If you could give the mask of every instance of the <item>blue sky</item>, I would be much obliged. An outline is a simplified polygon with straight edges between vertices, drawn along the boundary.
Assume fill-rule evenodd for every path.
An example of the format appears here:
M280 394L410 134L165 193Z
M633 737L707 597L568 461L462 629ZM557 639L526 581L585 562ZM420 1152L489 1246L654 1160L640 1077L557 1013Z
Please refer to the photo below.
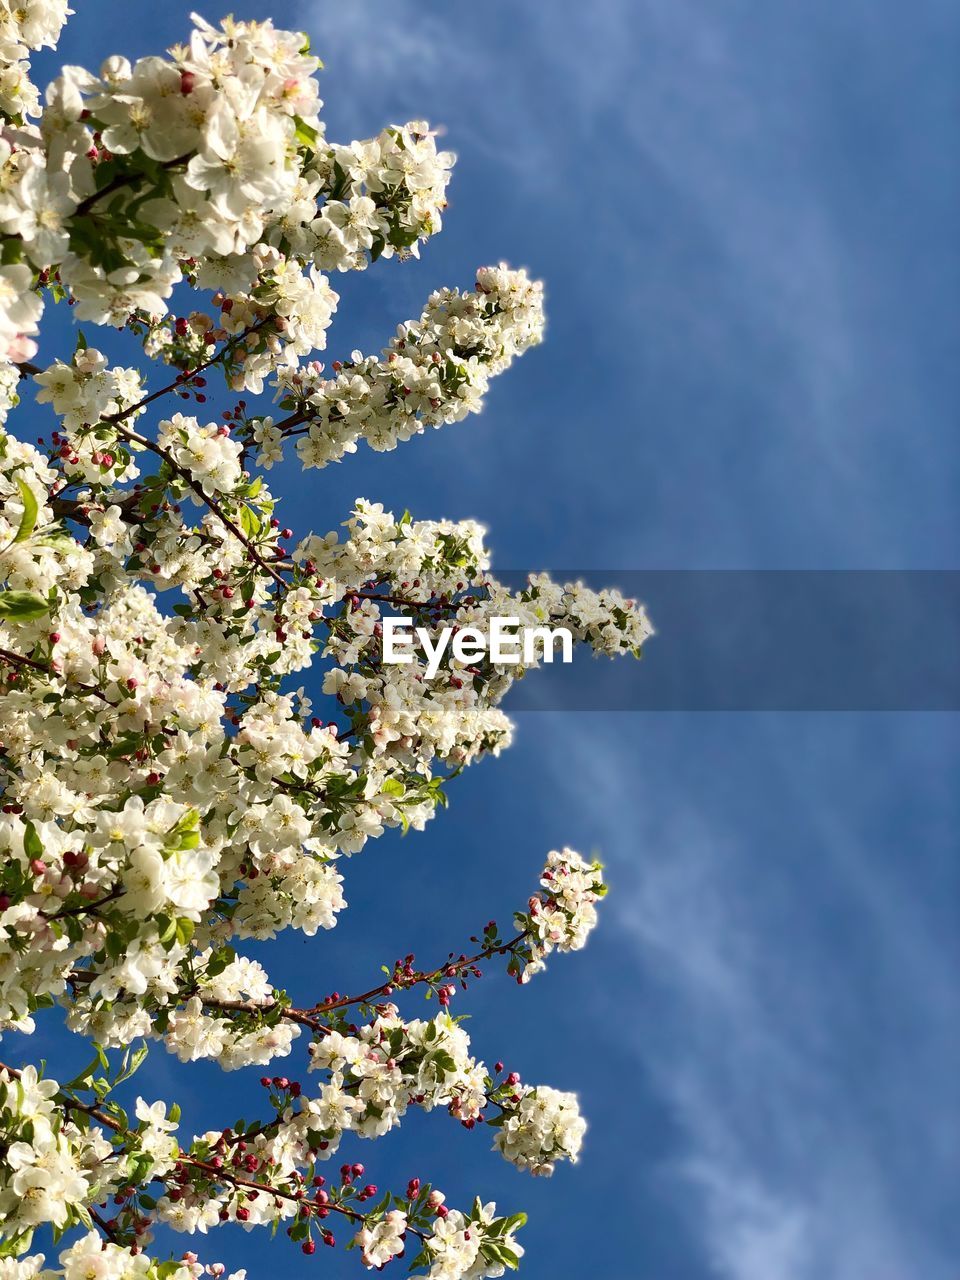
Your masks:
M470 284L476 265L505 258L546 278L549 340L497 382L484 415L383 455L363 454L337 469L278 477L294 527L334 528L358 494L423 515L480 518L503 567L664 568L955 568L957 558L958 157L955 142L960 12L940 0L803 0L596 0L454 6L434 0L241 4L234 11L308 29L322 58L330 137L368 136L388 121L427 116L459 154L446 229L416 264L390 265L346 281L333 350L377 349L437 284ZM522 992L490 974L463 1003L479 1053L505 1058L526 1077L578 1090L591 1126L582 1163L545 1183L526 1180L441 1116L412 1116L398 1135L354 1149L381 1186L422 1173L462 1200L475 1192L531 1213L523 1275L536 1280L594 1272L608 1280L956 1280L960 1245L954 1198L960 1179L957 803L958 720L949 714L523 713L514 749L459 779L451 807L424 835L380 840L347 866L349 911L332 935L263 948L272 976L298 994L352 988L410 947L426 958L458 946L479 924L524 902L546 850L564 842L604 856L613 890L595 941ZM189 5L138 7L102 0L68 26L62 59L95 64L108 52L151 53L185 34ZM182 1067L155 1049L137 1082L146 1091L179 1093L196 1128L236 1119L259 1070L224 1076L211 1066ZM232 1229L208 1240L208 1254L260 1276L355 1273L355 1258L316 1258ZM51 1061L79 1062L80 1048L44 1034Z

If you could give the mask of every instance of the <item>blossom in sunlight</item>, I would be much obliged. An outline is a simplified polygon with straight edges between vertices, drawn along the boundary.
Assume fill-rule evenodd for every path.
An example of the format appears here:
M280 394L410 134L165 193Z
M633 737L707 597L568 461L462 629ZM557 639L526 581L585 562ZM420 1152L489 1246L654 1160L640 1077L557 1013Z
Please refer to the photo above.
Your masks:
M533 650L523 667L453 648L436 660L385 661L384 619L402 609L429 638L447 629L487 632L504 616L527 628L562 628L597 656L638 655L652 629L642 607L618 594L535 575L515 590L496 580L482 527L470 520L418 519L359 497L341 525L288 529L265 475L285 462L304 471L344 460L363 441L379 452L481 410L492 380L543 338L543 285L505 264L480 267L469 289L437 289L380 353L319 364L339 303L333 275L412 257L441 229L454 159L423 120L387 126L372 138L337 144L325 138L315 58L303 36L262 21L202 21L167 55L66 67L42 98L30 81L31 53L54 45L69 11L64 0L0 1L0 772L0 1030L32 1034L53 1008L94 1045L94 1061L70 1081L0 1064L0 1280L192 1280L226 1275L221 1263L151 1253L156 1226L205 1236L224 1223L283 1230L306 1255L344 1240L367 1269L403 1264L438 1280L497 1277L520 1262L523 1214L498 1215L493 1202L453 1207L424 1179L381 1193L360 1163L335 1164L342 1142L383 1137L415 1110L444 1112L460 1129L486 1128L507 1162L538 1175L577 1160L585 1128L575 1097L478 1059L451 1004L495 960L524 983L554 954L583 948L605 891L599 866L569 849L552 852L511 936L490 920L464 950L424 969L407 954L358 995L322 990L302 1009L243 947L293 930L307 938L332 929L347 906L348 859L389 830L418 831L447 804L447 788L464 768L509 746L513 727L500 706L515 681L545 659ZM189 1136L174 1100L118 1101L152 1041L180 1061L265 1070L246 1121ZM46 302L64 302L85 326L112 326L143 348L145 368L117 366L79 330L74 348L36 367L37 337ZM54 1228L57 1266L30 1252L36 1228ZM17 419L21 379L33 378L40 412ZM407 1016L403 1002L414 988L435 1002L427 1019ZM230 407L210 406L214 386Z

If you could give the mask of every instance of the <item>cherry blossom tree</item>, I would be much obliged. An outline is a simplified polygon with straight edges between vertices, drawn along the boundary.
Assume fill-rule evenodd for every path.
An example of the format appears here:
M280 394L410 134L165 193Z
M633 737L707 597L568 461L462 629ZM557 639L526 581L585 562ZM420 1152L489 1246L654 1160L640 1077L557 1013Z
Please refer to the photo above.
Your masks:
M414 255L440 228L453 160L422 121L386 127L375 137L342 145L325 140L314 58L304 37L261 23L203 23L164 57L109 57L97 73L67 66L41 97L29 79L31 51L54 45L68 12L64 0L0 0L0 413L0 852L0 1029L32 1034L39 1017L59 1017L94 1044L93 1064L72 1081L55 1081L33 1065L0 1066L0 1277L188 1278L225 1269L190 1252L166 1261L149 1251L157 1223L190 1234L227 1222L277 1227L307 1254L339 1240L372 1269L394 1261L438 1280L499 1275L518 1264L523 1216L482 1201L453 1207L427 1183L379 1190L360 1164L335 1164L342 1135L377 1138L401 1123L410 1108L441 1109L465 1129L489 1127L493 1144L516 1168L540 1175L577 1156L585 1128L575 1097L477 1060L450 1003L489 960L525 984L552 953L582 948L604 892L600 866L567 849L548 854L538 884L507 931L490 922L468 944L421 967L408 955L356 995L318 991L311 1007L298 1008L240 948L245 940L332 929L345 905L346 860L390 828L421 830L463 768L508 746L512 727L498 705L522 670L491 661L389 664L383 660L382 617L399 611L432 634L509 615L525 626L562 625L599 655L637 654L651 630L642 609L618 595L534 576L518 591L496 581L478 524L398 515L362 499L335 532L286 529L266 478L276 464L321 468L366 445L380 451L481 410L489 382L542 337L542 286L504 265L480 268L470 289L439 289L379 354L318 363L337 304L336 274ZM138 1099L130 1115L115 1095L153 1041L184 1062L208 1057L226 1071L300 1055L305 1070L262 1076L244 1126L184 1135L175 1102ZM41 312L54 304L73 311L74 348L44 367L36 363ZM98 324L122 330L143 348L143 368L116 367L86 338ZM302 683L316 659L327 707L315 715ZM209 380L221 380L230 405L212 422L204 408ZM59 1267L30 1251L36 1228L52 1229ZM429 1019L402 1012L416 989L437 1001ZM26 379L36 384L29 425L13 419Z

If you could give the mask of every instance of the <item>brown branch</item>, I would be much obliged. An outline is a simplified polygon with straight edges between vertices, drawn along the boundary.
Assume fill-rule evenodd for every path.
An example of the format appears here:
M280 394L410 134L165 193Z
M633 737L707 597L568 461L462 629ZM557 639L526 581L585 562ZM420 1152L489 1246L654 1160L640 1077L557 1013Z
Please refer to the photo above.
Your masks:
M371 1215L331 1199L322 1204L310 1199L305 1189L295 1192L246 1178L206 1161L181 1153L177 1166L196 1169L206 1175L211 1182L230 1185L239 1190L249 1190L289 1201L303 1207L309 1216L314 1216L318 1208L339 1214L357 1223L365 1223ZM93 1104L85 1104L60 1092L55 1097L55 1101L66 1111L82 1111L115 1132L124 1132L124 1125ZM110 1240L119 1243L119 1236L110 1223L92 1205L88 1207L92 1220ZM20 1079L22 1071L0 1062L0 1069L13 1078ZM423 1243L427 1238L422 1231L408 1224L407 1229ZM167 1177L156 1180L167 1184Z
M118 1234L102 1216L94 1206L91 1205L87 1207L91 1218L107 1239L116 1244L121 1243Z
M524 930L508 941L489 945L472 956L448 961L432 970L417 974L405 980L396 973L376 987L357 995L330 1002L320 1002L307 1010L289 1007L279 1008L280 1017L306 1025L324 1035L330 1029L316 1020L317 1015L325 1015L335 1010L358 1004L369 1004L378 996L388 997L397 986L406 991L424 983L435 983L446 977L457 977L478 963L500 953L512 950L529 935L529 930ZM279 1010L276 1001L263 1003L238 1001L226 1001L200 996L203 1006L224 1011L254 1014L271 1014Z
M38 661L2 648L0 648L0 659L12 665L26 667L37 670L46 674L52 674L48 665Z
M178 463L167 450L155 442L117 421L114 424L121 435L130 442L136 443L160 457L201 499L221 522L244 546L255 563L286 591L288 585L283 577L269 564L260 555L256 548L232 519L225 513L217 500L210 495L193 479L188 470Z
M103 496L96 501L75 499L53 496L47 501L54 515L57 519L68 519L87 526L91 523L86 509L104 510ZM139 490L132 490L121 497L117 494L116 501L109 504L119 506L121 517L128 523L136 525L142 522L132 511L143 495Z
M52 914L40 913L44 920L51 921L69 917L96 913L97 909L123 896L125 891L122 885L117 885L105 896L98 900L72 908L64 908Z
M198 994L203 1007L223 1012L265 1016L276 1014L281 1018L308 1027L319 1035L326 1035L330 1029L320 1018L333 1011L355 1005L370 1004L378 997L388 997L396 987L406 991L425 983L439 983L441 979L457 977L481 961L512 950L529 935L529 930L524 930L508 941L489 945L472 956L449 960L434 969L413 975L407 978L396 970L389 978L376 987L357 995L319 1003L308 1009L279 1006L276 1001L262 1002L218 999L204 996L196 990L188 994ZM93 981L94 973L83 969L71 971L68 980L73 984L84 984ZM183 992L181 998L189 993Z
M181 1163L198 1169L207 1174L211 1181L230 1184L237 1188L249 1189L261 1193L281 1198L302 1206L310 1208L312 1214L315 1202L311 1201L304 1192L297 1193L288 1191L236 1175L224 1168L219 1168L203 1161L187 1157L181 1157ZM320 1207L341 1214L356 1222L366 1222L370 1215L346 1205L340 1204L331 1199ZM406 1229L423 1243L427 1238L420 1230L408 1224Z
M489 945L471 957L463 957L457 960L451 960L431 971L418 974L402 985L405 991L424 982L437 982L444 977L456 977L480 961L513 949L529 934L529 930L524 930L509 941ZM400 985L394 976L379 986L354 997L345 997L335 1002L318 1004L308 1011L324 1013L351 1005L369 1003L375 997L389 994L388 990Z
M147 175L140 173L119 175L103 187L80 202L71 217L80 217L85 215L102 199L124 188L145 179ZM160 165L162 169L168 170L178 165L188 163L195 153L191 152L175 158Z
M55 1095L55 1101L65 1110L81 1111L87 1114L115 1132L124 1132L124 1126L117 1120L99 1109L96 1104L86 1104L61 1092ZM19 1080L22 1074L21 1070L0 1062L0 1071L4 1071L10 1076Z
M58 677L62 675L49 665L5 649L0 648L0 660L5 661L11 665L29 668L54 677ZM77 682L75 688L85 694L96 697L111 706L115 706L102 691L92 686ZM68 677L62 676L65 682Z
M254 1015L274 1012L277 1008L276 1002L260 1004L252 1001L233 1001L201 997L203 1006L221 1011L244 1013ZM282 1018L307 1026L324 1035L328 1029L308 1012L294 1008L284 1008L279 1011Z
M222 361L226 355L249 336L265 327L277 318L271 314L246 327L239 333L230 338L218 352L192 370L181 374L174 381L152 393L125 409L104 418L103 421L114 424L119 423L170 392L187 386L198 376Z

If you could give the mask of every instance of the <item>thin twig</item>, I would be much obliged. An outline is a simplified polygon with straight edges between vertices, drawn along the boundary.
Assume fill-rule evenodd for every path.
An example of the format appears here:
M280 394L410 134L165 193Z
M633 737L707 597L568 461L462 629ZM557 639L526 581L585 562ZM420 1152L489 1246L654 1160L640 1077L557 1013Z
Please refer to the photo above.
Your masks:
M162 459L201 499L221 522L241 543L246 549L255 563L285 590L288 584L282 576L262 558L256 548L232 519L225 513L217 500L210 495L193 479L188 470L178 463L169 452L157 443L116 421L116 429L127 440L149 450Z
M133 184L148 177L142 173L120 175L80 202L70 217L80 217L85 215L102 199L125 187ZM173 168L178 165L188 163L195 153L191 152L162 163L160 167L166 170Z

